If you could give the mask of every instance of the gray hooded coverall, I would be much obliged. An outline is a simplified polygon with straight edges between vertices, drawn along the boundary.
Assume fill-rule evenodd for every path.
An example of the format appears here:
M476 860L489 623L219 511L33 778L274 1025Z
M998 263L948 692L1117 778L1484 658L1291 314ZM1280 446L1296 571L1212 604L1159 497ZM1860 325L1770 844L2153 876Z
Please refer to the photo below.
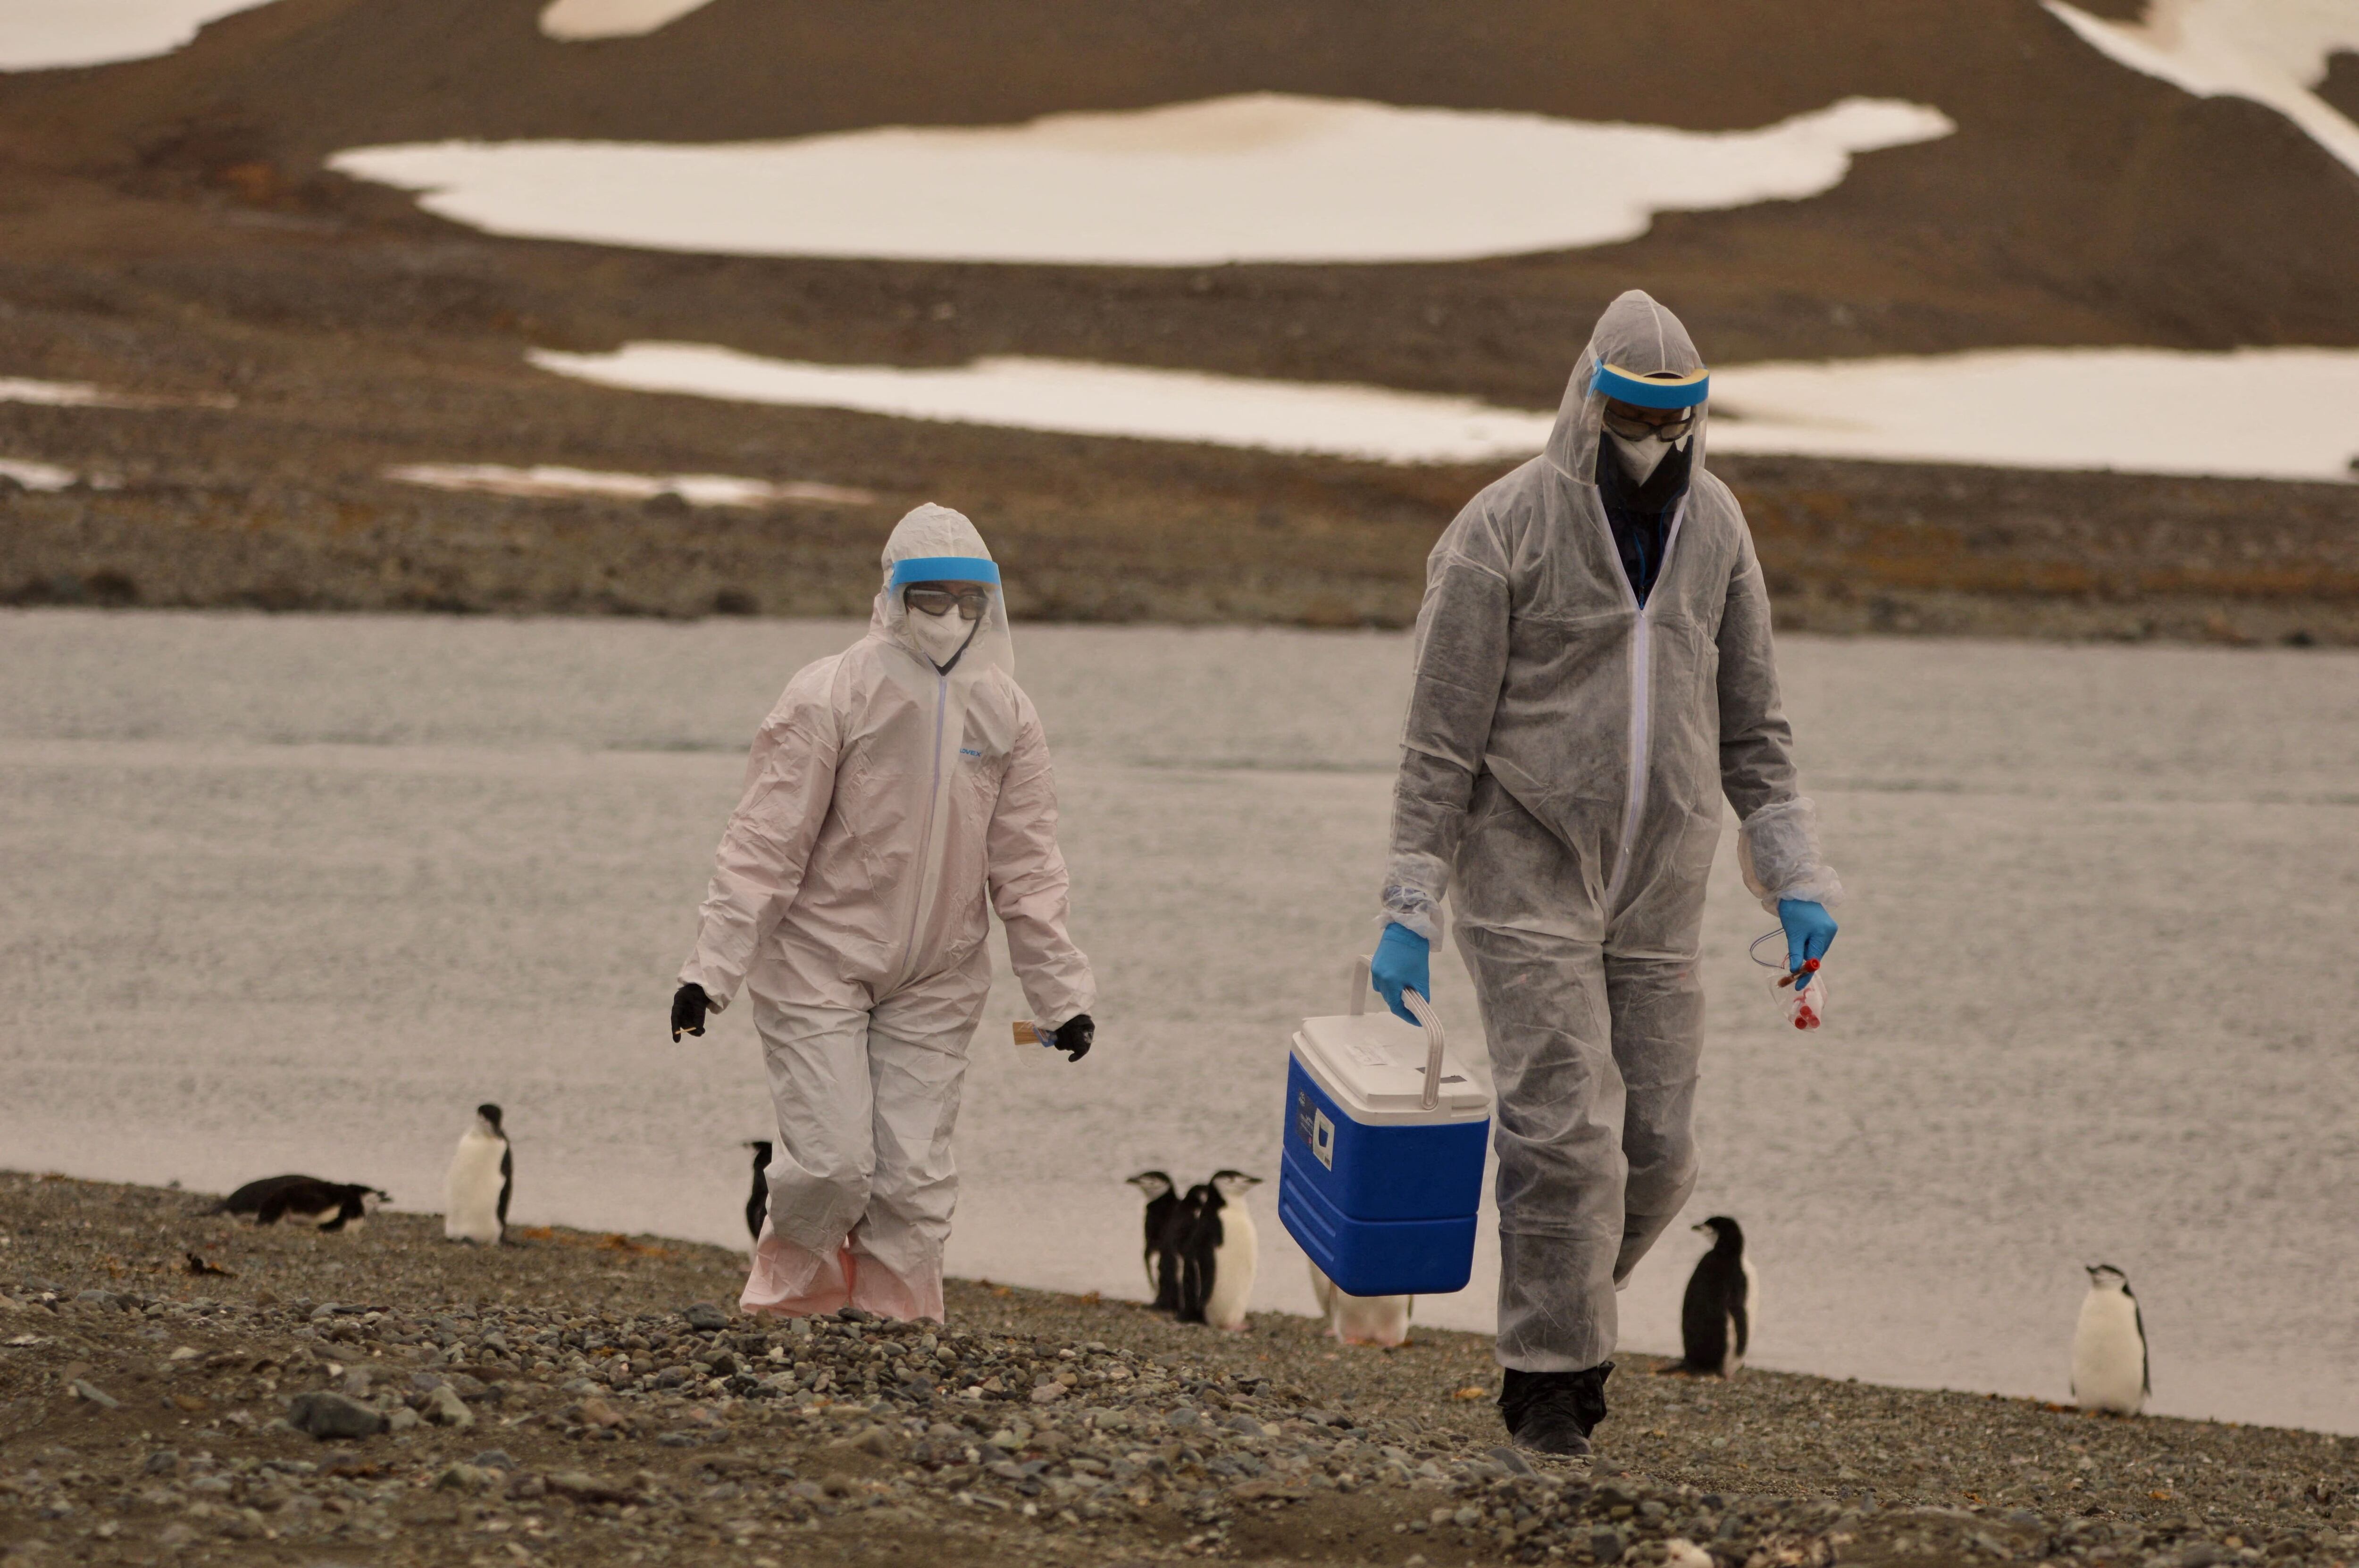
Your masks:
M1545 452L1480 492L1434 546L1414 644L1415 676L1395 797L1385 917L1437 940L1443 895L1453 903L1459 947L1473 977L1495 1076L1502 1267L1497 1359L1529 1373L1582 1370L1607 1359L1616 1344L1615 1291L1687 1201L1699 1173L1691 1127L1703 1017L1697 963L1703 896L1722 827L1720 793L1736 808L1747 886L1773 911L1781 897L1832 902L1840 887L1820 857L1810 802L1799 797L1774 666L1769 604L1747 526L1728 487L1704 470L1704 411L1697 411L1690 488L1669 530L1663 567L1643 611L1622 568L1595 482L1604 398L1590 389L1599 362L1639 374L1699 369L1703 362L1677 319L1641 291L1626 292L1608 307L1571 380Z

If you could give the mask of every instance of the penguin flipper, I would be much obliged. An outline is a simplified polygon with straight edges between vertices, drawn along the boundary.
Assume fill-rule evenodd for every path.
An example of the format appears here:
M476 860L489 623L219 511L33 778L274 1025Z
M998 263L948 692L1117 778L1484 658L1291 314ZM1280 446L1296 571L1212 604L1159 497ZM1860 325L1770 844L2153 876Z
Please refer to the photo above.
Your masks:
M506 1225L513 1185L513 1160L512 1150L506 1146L505 1141L501 1169L503 1184L497 1206L497 1219L503 1232Z
M2142 1311L2133 1294L2131 1298L2133 1303L2134 1320L2140 1343L2142 1369L2142 1396L2151 1397L2150 1354L2142 1318Z

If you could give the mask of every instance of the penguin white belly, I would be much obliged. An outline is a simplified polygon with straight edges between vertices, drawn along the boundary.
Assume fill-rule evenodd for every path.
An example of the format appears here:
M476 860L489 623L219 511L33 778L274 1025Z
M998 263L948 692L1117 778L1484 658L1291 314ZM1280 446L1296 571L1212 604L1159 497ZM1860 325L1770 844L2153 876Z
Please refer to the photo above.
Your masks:
M1310 1276L1314 1297L1321 1314L1328 1319L1331 1331L1332 1330L1332 1310L1338 1292L1331 1279L1315 1263L1305 1259Z
M1407 1295L1359 1297L1337 1291L1330 1314L1330 1331L1341 1343L1391 1347L1407 1343L1414 1297Z
M1213 1251L1213 1279L1206 1303L1206 1323L1223 1329L1241 1330L1245 1327L1247 1304L1257 1265L1257 1235L1253 1219L1242 1202L1232 1202L1219 1210L1223 1237Z
M2134 1299L2118 1291L2093 1291L2083 1300L2073 1345L2071 1387L2081 1409L2127 1414L2137 1414L2145 1398L2146 1354Z
M445 1238L495 1244L500 1242L502 1227L497 1212L504 1179L501 1168L507 1146L504 1141L471 1129L460 1141L446 1179Z
M1757 1273L1749 1256L1740 1260L1743 1279L1745 1315L1746 1331L1741 1344L1734 1316L1729 1320L1723 1376L1733 1378L1741 1368L1758 1331L1758 1311L1760 1296Z

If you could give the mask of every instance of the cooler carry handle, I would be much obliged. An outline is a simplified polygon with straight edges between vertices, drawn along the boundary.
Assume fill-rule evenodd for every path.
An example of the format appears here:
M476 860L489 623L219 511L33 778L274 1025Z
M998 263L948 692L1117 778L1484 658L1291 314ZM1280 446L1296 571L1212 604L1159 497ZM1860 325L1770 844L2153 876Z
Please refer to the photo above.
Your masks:
M1438 1109L1445 1041L1440 1022L1424 997L1412 989L1404 989L1403 1001L1425 1033L1428 1044L1428 1054L1419 1102L1421 1110ZM1347 1015L1353 1017L1364 1016L1366 998L1371 989L1371 957L1364 956L1354 958L1352 991Z

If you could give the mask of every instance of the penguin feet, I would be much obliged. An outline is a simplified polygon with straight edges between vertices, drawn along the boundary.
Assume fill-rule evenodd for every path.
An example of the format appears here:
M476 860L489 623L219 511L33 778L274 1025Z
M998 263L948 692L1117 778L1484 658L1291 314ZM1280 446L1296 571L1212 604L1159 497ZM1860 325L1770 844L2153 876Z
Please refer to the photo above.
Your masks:
M1603 1387L1614 1368L1610 1361L1581 1371L1529 1373L1506 1368L1498 1403L1511 1439L1516 1447L1532 1452L1565 1457L1586 1456L1593 1451L1589 1435L1607 1413Z

